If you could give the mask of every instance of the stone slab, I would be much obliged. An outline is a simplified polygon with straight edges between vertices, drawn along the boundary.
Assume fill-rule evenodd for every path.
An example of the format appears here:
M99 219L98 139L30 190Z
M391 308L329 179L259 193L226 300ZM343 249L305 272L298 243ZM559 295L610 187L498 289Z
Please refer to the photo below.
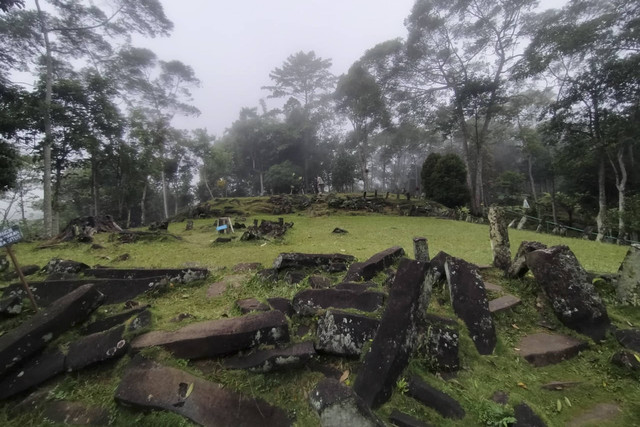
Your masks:
M251 312L262 312L270 310L269 306L261 302L255 298L249 298L236 301L236 305L239 309L242 314L247 314Z
M22 299L19 295L16 295L0 300L0 315L6 317L12 317L18 315L22 312L23 305L22 304Z
M61 373L65 371L65 355L58 350L46 352L32 358L17 369L9 373L0 380L0 400L3 400L28 390Z
M278 311L270 311L262 313L246 315L246 316L195 323L172 332L160 331L155 331L144 334L133 340L132 349L136 351L153 346L161 346L174 354L177 358L193 359L223 356L263 344L275 344L289 341L288 324L284 314Z
M166 367L137 356L132 361L127 368L115 393L116 402L148 409L159 409L177 413L200 425L209 426L290 426L292 422L285 410L273 406L260 399L244 396L221 385L201 379L178 369Z
M80 322L84 321L104 300L104 296L92 285L84 285L58 300L51 307L41 310L36 314L17 327L0 336L0 376L7 372L10 368L36 353L59 335Z
M568 336L556 334L539 333L526 336L521 339L518 345L517 353L534 366L539 367L557 363L575 356L581 351L589 347L585 341L578 340Z
M517 251L513 261L510 266L506 273L507 277L514 278L519 278L524 277L529 270L526 261L526 254L533 251L541 249L545 249L548 247L541 243L533 241L522 241Z
M209 270L205 268L164 269L138 269L134 268L128 269L104 268L99 268L95 269L89 269L84 271L85 276L92 276L98 278L121 279L145 279L157 277L163 277L174 283L189 283L193 281L205 279L209 275Z
M98 407L90 407L78 402L62 401L54 401L46 404L42 415L45 419L55 423L59 423L65 425L82 425L86 426L90 425L101 426L105 426L110 425L110 415L109 410Z
M404 249L398 246L394 246L374 255L364 262L354 263L350 266L343 281L351 281L370 280L385 269L393 264L401 257L405 255Z
M348 426L367 427L384 427L385 424L377 417L360 397L350 388L336 380L327 378L318 383L315 389L313 389L309 395L310 404L320 417L320 425L324 427L344 427Z
M513 427L546 427L546 423L536 414L530 406L523 402L515 406L514 407L514 414L516 421L513 425Z
M508 294L493 300L489 301L489 311L492 313L497 313L508 310L520 304L521 304L521 300L513 295Z
M127 351L129 346L124 337L125 329L125 325L120 325L109 330L88 335L70 343L65 362L65 369L68 371L76 371L96 363L118 358L124 355Z
M422 421L409 415L394 409L389 417L389 422L395 426L402 427L431 427L432 425Z
M366 312L372 312L377 310L383 306L385 298L383 293L370 291L364 292L356 292L348 290L330 289L308 289L300 292L293 297L292 304L295 312L301 315L312 315L317 314L318 310L331 308L344 309L353 309Z
M360 293L369 290L369 289L377 287L377 284L370 282L343 282L338 284L333 288L335 289L348 290Z
M123 323L130 319L132 317L146 310L151 306L148 305L143 305L97 320L86 326L83 330L83 334L91 334L107 330L113 327Z
M365 356L353 386L354 391L363 399L366 404L373 408L379 407L389 399L399 377L406 367L416 344L418 325L426 311L431 291L430 285L425 284L428 264L403 258L400 262L378 330L369 350Z
M427 313L425 324L420 328L420 332L418 336L418 345L416 351L419 356L433 372L450 372L458 370L460 366L459 353L459 332L456 320L441 317Z
M271 298L268 298L267 301L270 306L273 310L277 310L285 314L286 316L291 317L294 313L293 307L290 300L286 298L280 297L275 297Z
M253 372L263 373L281 370L287 370L304 366L317 354L312 341L307 341L282 348L278 348L267 350L260 350L247 355L236 356L229 358L224 361L225 368L247 370Z
M285 269L294 269L317 268L322 267L327 268L334 264L347 264L354 261L356 258L350 255L336 253L334 254L318 254L296 253L280 253L274 261L273 268L279 271Z
M492 353L497 341L494 323L489 308L489 304L483 280L475 266L459 258L449 257L445 264L446 275L450 293L450 297L453 309L457 316L463 320L467 328L476 348L481 355L487 355Z
M640 353L640 329L617 329L614 334L616 338L621 345L626 348Z
M418 377L414 376L409 379L408 389L407 394L424 405L433 409L445 418L456 419L463 419L466 414L459 402L447 394L431 386Z
M317 339L316 347L318 351L331 354L347 357L359 357L366 343L374 337L379 325L379 321L373 318L337 310L327 310L324 316L318 318Z

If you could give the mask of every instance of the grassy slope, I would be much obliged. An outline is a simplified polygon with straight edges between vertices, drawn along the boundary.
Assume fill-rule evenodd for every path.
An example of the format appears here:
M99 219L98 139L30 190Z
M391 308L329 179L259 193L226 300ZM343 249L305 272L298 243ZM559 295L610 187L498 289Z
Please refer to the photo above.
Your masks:
M268 268L279 252L341 252L355 255L360 261L392 245L400 245L411 255L412 236L427 236L432 256L440 250L479 264L489 264L491 260L487 226L431 218L339 215L312 217L304 215L287 215L284 220L296 223L283 242L238 242L212 246L211 242L215 237L211 220L197 220L193 231L184 232L184 223L171 224L169 232L182 236L183 240L123 245L109 242L107 236L99 235L98 240L106 249L91 250L86 245L70 244L54 249L34 250L34 244L18 244L15 248L21 263L43 265L53 256L109 266L179 267L187 265L206 266L213 269L212 277L201 285L187 287L177 286L158 298L140 298L153 304L154 329L175 329L189 322L218 318L223 315L238 315L232 303L240 297L290 296L307 285L266 285L255 279L247 280L243 286L231 289L217 299L206 299L207 285L230 273L226 268L240 262L259 262ZM509 414L487 401L495 390L504 390L511 396L510 404L525 400L552 425L562 425L573 416L598 402L614 402L620 404L624 412L614 425L631 425L640 418L640 387L638 380L610 366L609 359L617 347L613 340L584 352L573 360L549 367L533 368L516 355L514 348L525 333L543 331L536 324L541 315L553 319L547 307L536 309L535 285L530 277L520 281L508 281L490 269L484 277L523 298L523 304L511 312L496 315L499 342L493 357L480 357L463 331L461 343L461 359L464 368L455 381L445 382L428 373L420 360L413 359L406 376L416 373L461 401L468 415L462 425L477 425L483 420L498 421ZM244 393L253 394L294 411L301 426L317 425L317 419L308 406L306 395L322 376L309 370L264 375L222 370L217 362L196 363L178 360L159 350L149 351L153 357ZM190 425L182 417L161 412L143 413L121 408L113 402L113 394L128 358L124 358L107 368L96 368L59 377L51 382L50 398L77 400L109 408L116 425ZM603 272L615 272L626 252L626 248L521 231L509 230L513 252L522 240L537 240L547 244L568 244L586 269ZM380 415L388 415L393 408L399 408L438 425L461 425L444 419L397 391L391 401L379 410ZM38 425L42 419L36 411L13 418L7 416L12 401L0 408L0 425ZM610 316L619 327L640 323L638 310L618 309L609 304ZM445 292L436 289L429 310L439 314L452 315ZM578 380L584 382L580 386L564 391L541 391L539 385L556 380ZM339 369L353 371L358 362L329 357L327 361ZM171 318L184 311L194 315L196 319L178 323L169 322ZM130 254L130 259L122 262L110 261L124 253ZM336 226L350 231L345 235L331 234ZM104 307L98 311L101 316L120 307ZM575 335L559 325L558 332ZM71 337L61 337L60 344ZM259 215L258 219L275 217Z

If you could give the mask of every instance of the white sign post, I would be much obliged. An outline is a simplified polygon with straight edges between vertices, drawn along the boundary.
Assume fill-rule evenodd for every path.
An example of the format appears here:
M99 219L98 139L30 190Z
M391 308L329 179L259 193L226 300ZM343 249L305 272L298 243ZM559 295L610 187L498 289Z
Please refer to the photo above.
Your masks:
M19 265L16 257L11 248L11 245L22 240L23 237L18 226L14 226L14 227L2 230L0 230L0 248L5 247L13 263L14 267L27 294L31 302L33 309L37 314L38 308L33 295Z

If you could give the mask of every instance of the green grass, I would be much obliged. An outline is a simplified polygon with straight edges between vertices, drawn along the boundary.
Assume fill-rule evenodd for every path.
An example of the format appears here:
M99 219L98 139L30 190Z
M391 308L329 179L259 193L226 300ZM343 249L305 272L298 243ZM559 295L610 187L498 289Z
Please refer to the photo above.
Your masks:
M208 299L205 295L209 285L231 274L230 267L241 262L258 262L268 268L280 252L339 253L351 254L362 260L393 245L402 246L409 256L413 256L412 237L427 236L431 256L442 251L481 265L491 264L491 254L487 225L428 218L338 213L315 205L308 213L285 215L284 220L295 224L282 241L242 242L238 239L228 244L211 244L216 237L212 219L196 220L192 231L185 231L185 223L172 223L168 231L183 239L121 244L110 240L107 235L95 236L104 249L89 249L89 245L70 243L49 249L36 249L36 243L24 243L13 246L22 265L43 264L55 257L114 267L169 267L202 266L212 269L209 279L190 285L172 285L162 296L142 296L139 301L152 304L154 329L172 330L192 322L239 315L234 303L239 298L281 296L289 298L308 284L291 285L283 282L270 284L248 274L240 280L241 286L231 288L218 298ZM624 411L613 425L633 425L640 417L640 383L637 378L615 368L608 361L618 347L612 338L585 351L575 359L544 368L532 368L514 350L521 336L543 330L537 323L541 315L553 319L548 307L536 308L536 286L531 276L521 280L506 280L494 269L482 271L486 279L523 299L523 304L511 312L498 314L495 319L499 341L493 356L479 356L460 321L461 339L460 355L463 368L456 379L446 382L428 373L424 362L413 358L404 377L416 374L459 400L468 414L463 423L446 420L397 390L390 401L377 411L384 418L394 409L399 409L437 425L499 425L499 421L509 418L512 404L525 401L552 426L563 425L574 416L599 402L616 402ZM308 405L308 394L323 375L308 369L281 373L261 374L224 370L218 361L188 361L175 359L163 350L154 350L144 353L154 359L224 385L230 389L259 397L295 413L298 426L318 426L318 419ZM68 399L102 407L109 411L114 425L192 425L182 417L164 412L142 412L120 406L113 401L114 392L129 360L129 356L105 366L63 375L49 382L49 400ZM628 248L524 231L509 230L513 254L522 240L536 240L548 245L567 244L586 269L606 273L616 272ZM36 411L15 415L9 412L17 401L9 401L0 406L0 426L43 425L42 416ZM620 308L608 304L610 318L620 327L640 324L638 309ZM435 290L428 311L453 317L445 291ZM558 380L582 381L578 387L562 391L543 391L539 385ZM342 371L355 372L359 361L327 357L322 360ZM246 211L268 211L268 206L261 199L230 204ZM506 391L510 397L509 407L504 408L487 402L496 390ZM301 324L314 325L314 319L293 319L290 326L293 331ZM102 317L122 307L100 307L94 317ZM182 312L195 316L179 323L170 320ZM270 215L254 215L245 222L250 225L253 219L277 219ZM336 226L348 230L349 234L331 234ZM605 300L613 303L611 290L603 289ZM112 261L124 253L131 255L127 261ZM559 324L558 332L577 336ZM74 334L68 334L57 341L61 345ZM14 322L0 325L3 331L12 326ZM336 283L342 275L336 274L331 280ZM219 201L221 207L229 201ZM558 411L558 399L563 407ZM382 283L383 275L375 280Z

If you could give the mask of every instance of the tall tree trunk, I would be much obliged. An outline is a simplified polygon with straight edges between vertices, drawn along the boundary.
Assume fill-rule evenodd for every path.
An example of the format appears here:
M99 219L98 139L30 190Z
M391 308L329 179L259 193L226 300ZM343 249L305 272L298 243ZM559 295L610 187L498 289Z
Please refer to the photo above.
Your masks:
M557 214L556 201L555 194L556 196L555 181L555 177L553 174L551 184L551 198L552 216L554 224L554 226L558 224Z
M482 173L483 169L483 165L481 149L480 147L477 147L476 153L475 170L475 186L473 200L474 198L475 215L479 216L483 216L482 204L483 206L483 175Z
M203 173L203 178L205 185L205 186L208 191L210 195L211 200L215 199L214 198L214 196L208 182L208 180L205 173L204 175Z
M456 112L462 133L462 144L464 157L464 161L466 166L466 172L467 186L471 195L471 213L477 216L479 208L475 202L474 192L475 188L474 183L474 174L472 168L473 162L471 157L471 153L469 149L469 137L462 105L458 103L456 106Z
M141 215L141 223L140 225L142 226L146 224L146 202L147 186L147 182L145 181L143 188L142 195L140 203Z
M164 214L164 219L166 219L169 217L168 204L168 195L166 179L164 170L161 171L162 189L163 202Z
M536 208L537 208L538 201L536 191L534 179L532 171L532 157L530 153L527 157L528 168L528 172L529 178L532 194Z
M625 145L621 145L617 147L616 154L616 161L609 157L615 175L616 185L618 192L618 244L624 244L624 235L626 231L624 218L625 210L625 201L626 185L628 178L627 169L624 160Z
M53 80L53 69L52 50L49 38L49 33L43 12L40 6L39 0L35 0L41 30L45 45L45 64L46 68L45 79L45 91L44 114L43 118L45 134L43 145L43 217L44 233L45 237L51 237L53 234L52 201L51 169L52 165L52 149L53 137L51 121L52 88Z
M92 175L92 191L91 189L93 200L93 215L98 217L99 213L99 191L98 174L98 170L97 163L93 155L91 159Z
M605 174L605 166L604 155L600 156L598 171L598 197L599 209L598 214L596 218L597 228L597 234L596 241L600 242L603 240L605 233L606 203Z
M127 229L130 228L131 220L131 210L128 206L127 208L127 211L126 226Z

